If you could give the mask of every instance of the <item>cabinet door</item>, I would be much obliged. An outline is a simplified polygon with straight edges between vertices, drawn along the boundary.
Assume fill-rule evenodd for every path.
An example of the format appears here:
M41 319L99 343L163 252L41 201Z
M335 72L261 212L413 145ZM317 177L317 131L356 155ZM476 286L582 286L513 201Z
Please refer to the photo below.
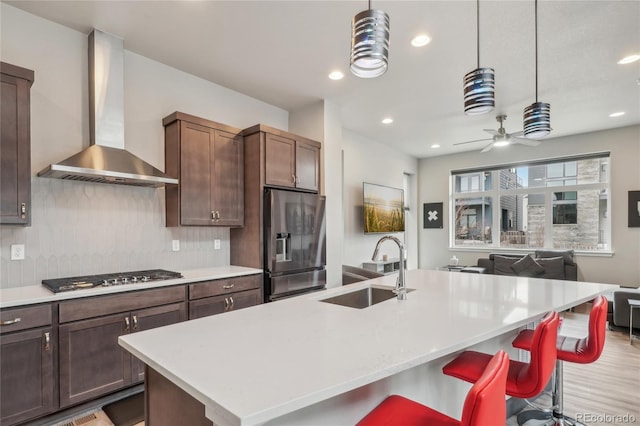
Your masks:
M243 140L242 136L216 130L215 134L213 158L213 168L211 178L211 194L212 199L211 210L216 212L216 221L212 224L226 226L242 226L244 221L244 173Z
M206 127L190 123L182 122L181 127L180 194L180 216L182 225L213 225L212 219L210 184L211 168L213 157L212 143L214 135L212 130Z
M131 331L134 332L147 330L181 322L186 320L186 303L177 303L169 305L144 309L131 313ZM144 363L132 356L132 377L134 383L139 382L144 380Z
M60 408L100 396L111 391L117 390L131 384L131 357L128 352L120 347L117 340L120 335L130 332L131 328L129 312L92 319L77 321L59 326Z
M0 223L7 224L30 224L30 161L30 114L29 81L4 74L1 74L0 99L1 104L0 111Z
M265 137L265 184L286 187L295 187L295 172L295 140L290 139L267 133Z
M189 302L189 319L195 319L207 316L214 315L226 312L229 309L230 303L228 295L218 296L210 297Z
M0 401L0 424L8 425L43 415L53 411L55 407L54 403L53 346L54 341L51 327L48 327L3 335L0 347Z
M228 310L236 310L257 305L262 303L262 294L259 288L255 290L246 291L242 292L238 292L229 296L230 300L230 306Z
M296 147L296 188L305 189L315 191L319 191L320 183L320 149L316 146L303 142L297 142Z

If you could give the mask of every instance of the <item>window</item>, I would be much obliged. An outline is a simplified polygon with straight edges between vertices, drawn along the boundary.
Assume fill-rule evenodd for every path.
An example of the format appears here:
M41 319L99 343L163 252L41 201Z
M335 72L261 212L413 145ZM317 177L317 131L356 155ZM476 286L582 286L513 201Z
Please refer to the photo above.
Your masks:
M610 159L609 153L598 153L573 157L499 166L483 169L452 171L451 176L452 229L451 239L453 247L504 247L530 249L542 248L567 249L586 251L605 251L610 249L609 179Z

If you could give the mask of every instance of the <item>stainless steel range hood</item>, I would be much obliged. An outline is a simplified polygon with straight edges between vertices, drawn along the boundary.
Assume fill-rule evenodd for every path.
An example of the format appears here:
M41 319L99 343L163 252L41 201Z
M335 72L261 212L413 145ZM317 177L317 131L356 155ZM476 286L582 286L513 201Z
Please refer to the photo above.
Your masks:
M91 182L154 187L160 187L166 184L177 184L178 180L171 177L124 149L124 55L123 40L95 29L89 36L89 69L90 91L90 121L91 145L84 150L60 162L52 164L39 172L38 176Z

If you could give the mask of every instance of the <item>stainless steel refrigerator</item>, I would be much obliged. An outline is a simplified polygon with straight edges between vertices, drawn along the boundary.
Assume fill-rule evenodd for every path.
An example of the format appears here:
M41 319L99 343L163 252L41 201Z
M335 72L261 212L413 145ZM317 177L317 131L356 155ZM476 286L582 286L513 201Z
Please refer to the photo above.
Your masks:
M264 252L265 301L272 301L322 289L326 287L326 254L325 197L315 194L267 188L264 192Z

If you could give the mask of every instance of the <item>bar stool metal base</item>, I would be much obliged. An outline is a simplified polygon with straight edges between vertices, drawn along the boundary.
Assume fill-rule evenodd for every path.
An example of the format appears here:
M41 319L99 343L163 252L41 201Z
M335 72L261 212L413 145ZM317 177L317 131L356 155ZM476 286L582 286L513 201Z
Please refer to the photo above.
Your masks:
M520 412L517 417L518 426L544 425L559 426L571 425L572 426L586 426L585 424L563 414L563 361L556 359L556 367L553 374L552 395L552 401L551 408L546 410L542 409L537 409ZM533 420L537 420L535 422L527 423Z

